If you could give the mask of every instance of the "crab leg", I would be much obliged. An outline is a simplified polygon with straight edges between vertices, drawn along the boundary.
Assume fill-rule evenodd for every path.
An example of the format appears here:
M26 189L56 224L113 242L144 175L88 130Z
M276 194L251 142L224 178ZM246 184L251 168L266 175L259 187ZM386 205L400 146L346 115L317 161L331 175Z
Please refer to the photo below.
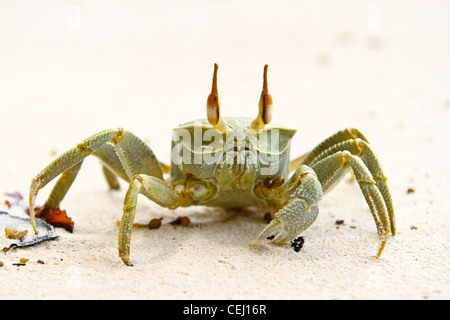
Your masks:
M117 175L129 182L128 178L119 159L116 154L114 145L108 142L92 154L98 157L104 164L102 165L104 174L111 189L118 189L121 188L117 179ZM83 160L77 164L63 172L52 190L43 208L57 209L67 193L81 168Z
M107 142L99 149L92 154L92 155L96 157L101 161L104 174L109 186L114 189L114 185L118 185L117 176L129 183L130 181L124 169L121 161L117 155L116 150L116 146L111 142Z
M320 155L325 151L331 147L341 142L352 139L360 139L368 143L367 139L358 129L354 128L347 128L340 131L331 136L325 140L321 143L305 156L306 156L301 162L301 164L310 165ZM298 159L294 160L295 161Z
M116 138L122 134L123 130L119 129L111 129L102 131L88 138L74 148L67 151L57 158L39 173L36 177L32 179L30 190L29 202L30 208L30 215L34 231L36 232L35 225L35 214L34 210L35 206L35 201L39 190L45 186L57 176L62 173L81 163L85 158L105 144L108 141L116 137ZM67 188L70 187L71 182Z
M53 188L45 204L48 208L55 209L59 207L59 203L62 201L75 179L77 175L81 168L83 161L81 161L69 169L63 172Z
M380 191L388 211L390 228L392 235L396 236L396 226L392 198L388 187L386 183L387 179L382 169L378 159L368 143L362 139L356 138L358 139L344 141L336 144L330 147L324 151L313 160L309 166L313 166L325 158L337 152L344 151L348 151L361 158L365 165L372 175L373 179L375 180L376 186ZM334 179L334 184L329 184L324 190L325 193L330 190L340 179ZM343 177L343 174L338 177Z
M177 195L171 187L165 182L155 177L149 176L144 174L140 174L133 177L125 197L124 203L122 221L121 219L119 234L119 256L127 266L133 266L129 257L130 253L130 248L131 236L138 195L142 194L161 206L173 209L178 206Z
M64 197L74 180L81 166L82 161L88 156L94 153L109 167L108 169L130 182L134 174L143 173L163 179L161 168L157 160L150 148L141 140L131 133L120 128L105 130L93 135L64 153L52 162L45 168L33 179L31 184L29 201L30 205L30 216L35 233L35 203L38 192L57 176L63 174L53 189L48 202L52 207L57 206ZM117 151L117 155L111 156L113 148Z
M376 224L377 229L380 241L380 245L378 250L377 257L381 255L387 241L389 234L392 232L389 213L382 195L379 189L377 188L376 183L370 171L361 159L348 151L341 151L333 154L312 165L312 169L316 172L318 178L323 187L324 191L329 189L332 186L351 168L355 175L357 181L368 204Z
M102 168L105 178L110 188L114 190L118 190L120 189L120 185L118 180L115 174L104 165L103 164Z
M298 165L303 164L311 166L328 156L337 152L347 150L353 154L359 156L372 174L378 188L382 195L389 213L390 224L392 235L396 236L396 226L392 198L388 187L386 183L386 178L377 157L371 148L367 139L358 129L352 128L347 128L336 133L322 142L310 152L290 162L290 171L293 171ZM331 189L339 180L335 178L334 184L330 184L325 192ZM343 178L343 174L339 176Z

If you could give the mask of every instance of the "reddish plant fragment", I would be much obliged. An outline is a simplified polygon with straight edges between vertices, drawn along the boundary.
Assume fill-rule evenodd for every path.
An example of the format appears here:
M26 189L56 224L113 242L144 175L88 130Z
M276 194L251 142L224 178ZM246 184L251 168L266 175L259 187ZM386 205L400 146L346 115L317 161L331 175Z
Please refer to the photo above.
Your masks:
M66 211L58 208L56 209L52 209L46 205L36 208L36 217L43 219L50 224L56 227L62 227L66 230L72 233L73 231L74 223L70 217L68 217Z

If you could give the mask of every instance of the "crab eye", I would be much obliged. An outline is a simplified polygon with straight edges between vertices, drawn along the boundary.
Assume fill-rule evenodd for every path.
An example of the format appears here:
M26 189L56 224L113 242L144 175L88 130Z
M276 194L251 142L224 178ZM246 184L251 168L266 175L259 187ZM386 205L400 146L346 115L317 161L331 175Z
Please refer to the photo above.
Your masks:
M264 68L263 79L263 87L261 95L259 102L259 112L257 117L251 124L251 129L253 129L254 133L258 133L260 131L271 121L272 117L273 101L271 96L268 92L268 86L267 75L268 65L266 64Z
M218 94L217 83L217 74L218 66L215 62L214 67L214 71L212 83L212 88L207 100L207 118L211 125L213 125L216 130L222 133L229 131L229 129L224 119L220 115L220 102Z
M216 126L219 121L220 117L220 101L218 96L217 81L217 73L218 65L214 63L214 72L213 76L211 93L209 95L207 101L207 115L208 121L212 124L210 125Z

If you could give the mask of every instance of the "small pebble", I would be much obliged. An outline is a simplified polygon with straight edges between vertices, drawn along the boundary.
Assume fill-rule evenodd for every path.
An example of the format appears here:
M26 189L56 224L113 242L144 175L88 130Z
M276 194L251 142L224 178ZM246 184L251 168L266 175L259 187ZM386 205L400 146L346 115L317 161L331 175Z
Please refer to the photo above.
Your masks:
M302 248L304 243L305 242L303 237L300 236L292 241L291 242L291 246L295 252L299 252Z
M160 228L161 224L161 222L162 218L158 219L153 219L149 222L148 227L150 229L156 229Z
M186 227L190 225L190 219L187 217L178 217L177 219L169 223L172 225L179 225L185 227Z

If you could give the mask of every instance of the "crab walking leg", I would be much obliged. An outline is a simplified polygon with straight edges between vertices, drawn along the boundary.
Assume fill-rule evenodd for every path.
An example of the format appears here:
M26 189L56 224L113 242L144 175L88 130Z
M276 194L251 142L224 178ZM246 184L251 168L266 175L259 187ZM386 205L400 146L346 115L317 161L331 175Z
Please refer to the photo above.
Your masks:
M312 169L306 166L300 166L286 185L289 188L296 181L299 185L291 192L289 192L288 204L276 213L275 217L254 241L249 245L256 245L271 235L276 234L272 242L274 244L285 244L299 236L304 231L310 227L317 217L318 213L318 203L323 197L322 187L316 175Z
M368 143L362 139L356 138L358 139L343 141L336 144L324 151L313 160L310 165L313 166L323 159L337 152L344 151L348 151L357 156L360 157L372 175L377 187L381 193L387 208L389 216L390 229L393 235L396 236L396 226L395 217L391 194L386 183L387 179L383 171L380 163L377 157ZM331 184L323 190L325 193L335 185ZM338 182L338 179L334 179L334 184ZM343 174L338 177L343 177Z
M46 202L45 201L45 206L50 207L48 208L54 209L58 208L60 203L63 199L74 181L77 175L81 168L83 160L69 169L63 172L53 188Z
M148 198L161 206L173 209L177 207L177 196L173 189L164 181L154 177L142 174L133 177L125 197L122 219L120 225L119 237L118 241L119 255L123 262L128 266L132 266L129 256L130 254L130 247L131 237L138 195L143 194Z
M120 159L116 156L115 147L112 143L107 142L98 150L93 153L93 155L98 157L104 164L102 165L104 174L111 189L119 189L119 183L117 179L117 176L121 177L129 183L129 180L123 168ZM83 161L82 161L62 173L61 176L56 183L46 202L44 207L55 209L59 207L60 203L64 198L74 181L81 168Z
M109 185L108 179L112 179L107 176L107 175L111 176L111 174L115 175L117 179L117 176L129 183L130 181L124 168L121 161L117 155L116 150L116 146L111 142L107 142L99 149L92 154L94 156L98 158L102 164L105 177ZM109 171L105 171L106 168Z
M114 139L112 142L115 146L116 153L121 162L129 181L137 174L144 174L162 179L163 179L163 172L159 162L150 147L146 143L129 131L124 131L119 139Z
M103 164L102 169L108 184L111 189L118 190L120 187L117 177L120 177L130 183L128 176L123 167L120 159L118 158L115 145L111 142L107 142L100 148L91 155L93 155L100 159ZM61 174L45 204L47 206L52 209L58 208L60 203L64 198L69 189L73 183L81 167L83 160L80 163L65 171Z
M65 152L46 167L32 180L30 191L30 212L33 228L35 231L35 201L39 190L47 184L57 176L62 173L62 177L56 184L50 200L51 207L57 207L67 192L74 180L80 168L82 161L88 156L92 154L100 159L110 172L105 173L107 179L111 179L114 174L130 182L135 174L141 173L160 178L163 178L162 170L158 162L151 149L141 140L133 134L120 128L116 129L110 129L102 131L86 139L75 147ZM108 181L110 185L114 184L114 180Z
M311 151L307 155L302 161L301 164L307 165L311 165L313 161L315 161L318 156L331 147L341 142L352 139L360 139L368 143L367 139L358 129L354 128L347 128L340 131L331 136L322 142Z
M381 255L387 242L388 237L391 232L389 214L383 197L376 185L376 183L371 173L365 164L359 157L352 154L348 151L340 151L327 157L313 165L312 168L316 173L319 180L323 187L324 191L329 189L329 186L335 185L335 181L340 179L348 170L348 167L352 169L363 194L368 204L376 224L377 229L380 241L380 244L377 255L377 259Z
M88 156L103 146L107 141L120 138L123 132L123 129L108 129L93 135L77 145L76 147L69 150L62 154L41 171L36 177L32 179L29 198L30 215L34 231L36 234L35 215L35 203L37 195L40 190L57 176L66 171L79 164ZM61 196L62 192L58 194Z
M114 190L118 190L120 189L120 185L118 180L115 174L104 165L103 164L102 168L105 178L110 188Z

